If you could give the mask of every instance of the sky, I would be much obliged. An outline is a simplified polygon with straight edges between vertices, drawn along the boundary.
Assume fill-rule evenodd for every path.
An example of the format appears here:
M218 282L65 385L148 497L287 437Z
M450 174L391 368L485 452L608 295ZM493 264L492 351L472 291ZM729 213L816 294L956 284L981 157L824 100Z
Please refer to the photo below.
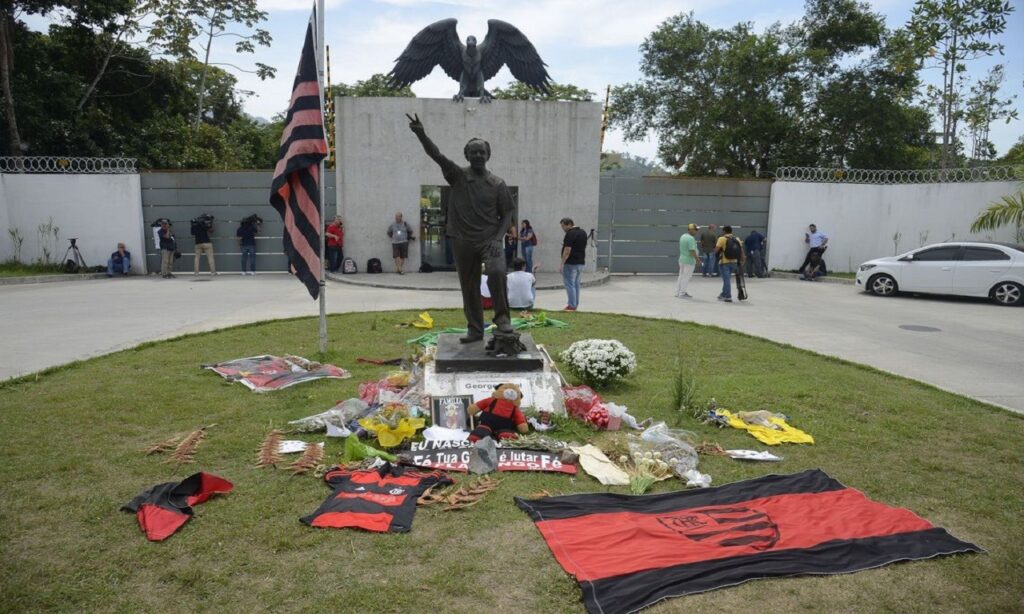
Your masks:
M517 26L534 44L556 82L573 84L596 92L595 100L603 101L606 87L640 80L640 44L664 20L681 12L693 11L697 19L720 29L748 20L761 29L775 22L789 24L803 16L803 0L655 0L428 0L325 0L325 39L330 48L331 81L350 83L390 70L395 60L418 30L438 20L455 16L461 40L473 34L481 41L487 32L487 19L498 18ZM265 81L225 66L239 78L239 88L255 92L243 103L246 113L267 119L286 110L309 15L313 5L312 0L258 0L259 7L270 15L264 26L274 38L271 48L258 48L257 53L235 56L230 38L214 49L213 60L250 68L255 60L278 68L277 78ZM1006 46L1005 55L969 63L971 80L983 76L992 65L1002 62L1005 66L1004 94L1017 94L1016 108L1024 108L1024 6L1013 0L1016 8L1001 39ZM429 76L411 86L417 97L450 98L459 88L438 66ZM883 14L890 29L905 24L915 3L911 0L870 0L873 11ZM604 150L624 151L653 160L657 150L655 139L626 143L614 129L606 137ZM1024 132L1024 122L992 124L990 137L1001 156ZM487 83L488 89L509 84L512 78L506 67ZM936 68L924 72L925 80L941 83L941 76Z

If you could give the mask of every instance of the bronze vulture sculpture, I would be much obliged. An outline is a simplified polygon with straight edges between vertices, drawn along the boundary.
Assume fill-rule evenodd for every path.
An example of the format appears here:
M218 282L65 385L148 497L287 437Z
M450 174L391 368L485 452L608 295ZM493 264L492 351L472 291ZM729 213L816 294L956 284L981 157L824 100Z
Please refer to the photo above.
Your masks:
M431 24L417 34L399 57L389 75L389 86L397 89L411 84L427 76L439 64L446 74L459 82L459 91L452 99L459 102L466 97L479 97L482 102L489 102L493 96L484 88L485 81L493 77L506 64L515 78L541 93L548 94L548 87L552 82L543 62L533 45L520 30L508 23L497 19L488 20L488 32L482 43L478 45L475 36L468 36L465 46L460 42L456 29L457 19L449 18Z

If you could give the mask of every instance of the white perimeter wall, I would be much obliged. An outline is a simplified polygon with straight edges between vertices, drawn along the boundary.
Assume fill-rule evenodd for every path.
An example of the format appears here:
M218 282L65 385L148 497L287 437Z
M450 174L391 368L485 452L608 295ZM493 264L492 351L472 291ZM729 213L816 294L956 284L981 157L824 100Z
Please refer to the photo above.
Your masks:
M0 174L0 259L6 260L14 256L14 246L6 229L18 227L24 239L21 255L22 262L33 262L43 256L37 228L51 219L59 229L59 239L53 249L52 259L60 260L69 246L68 238L75 237L88 266L104 265L119 241L133 254L132 264L133 272L145 273L145 251L143 246L140 177L136 174Z
M362 273L368 258L379 257L387 273L395 269L386 230L398 210L418 232L420 216L419 205L421 185L446 185L438 165L425 154L418 140L409 129L406 114L418 113L427 133L444 155L461 165L467 165L462 149L470 138L479 137L489 141L493 153L487 168L519 190L519 219L529 219L541 240L534 253L534 262L544 271L557 271L564 234L557 222L567 216L587 231L597 227L599 182L601 104L584 102L495 101L483 105L472 99L458 104L449 99L340 97L336 99L337 186L338 210L346 226L344 255L355 258ZM411 244L407 271L417 271L421 260L418 241ZM593 270L596 264L588 251L587 269Z
M769 268L788 270L798 268L808 251L803 239L807 227L811 222L830 237L825 258L828 267L835 271L853 271L864 261L879 257L894 255L893 233L902 233L897 252L902 253L926 244L955 240L981 239L1008 242L1014 241L1014 228L1007 226L993 232L970 234L969 229L972 222L992 201L1015 192L1019 184L1015 182L988 182L899 185L874 185L777 181L772 186L768 234Z

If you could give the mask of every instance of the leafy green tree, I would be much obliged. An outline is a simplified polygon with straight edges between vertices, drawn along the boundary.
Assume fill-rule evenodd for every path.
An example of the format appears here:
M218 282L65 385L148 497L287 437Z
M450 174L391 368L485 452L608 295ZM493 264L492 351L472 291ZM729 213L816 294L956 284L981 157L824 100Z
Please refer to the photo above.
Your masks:
M936 110L941 123L942 146L940 163L943 169L953 166L957 161L959 123L964 113L963 95L969 62L996 54L1003 55L1003 43L995 42L994 38L1005 31L1008 16L1014 9L1007 0L917 0L908 26L919 54L926 64L940 68L942 76L942 87L928 86L927 98Z
M329 90L331 98L338 96L349 97L416 97L409 86L391 90L387 85L388 79L387 75L378 72L365 80L360 80L351 85L343 83L333 84Z
M644 140L652 129L658 134L660 159L668 166L692 174L713 174L720 168L731 174L746 175L784 163L810 163L813 159L800 157L791 146L800 138L798 120L804 108L803 86L794 68L800 58L787 49L780 26L775 25L758 35L750 23L739 24L729 29L713 29L688 14L675 15L660 26L643 42L641 68L645 76L641 82L614 87L610 123L623 129L627 140Z
M1003 165L1024 166L1024 135L1022 135L998 161L998 164Z
M1001 99L999 94L1005 77L1003 65L999 64L990 69L985 78L977 81L971 89L971 97L967 100L965 118L972 144L971 157L976 160L990 160L995 158L996 154L995 146L988 140L990 125L996 121L1003 120L1007 123L1018 118L1018 111L1013 105L1016 95Z
M520 81L512 81L505 88L495 87L492 94L495 99L516 100L545 100L582 101L586 102L593 101L595 93L589 90L570 84L551 83L548 87L549 93L545 95L537 92Z
M212 66L227 66L239 71L253 73L263 80L274 77L277 69L262 63L255 63L255 69L251 70L242 68L232 63L210 61L215 40L229 36L234 40L236 54L254 53L256 45L270 47L271 37L268 31L256 26L267 19L267 12L259 10L257 0L148 0L143 3L152 8L155 19L149 31L149 40L177 58L198 61L202 68L197 87L197 101L192 124L196 128L209 110L206 104L207 80ZM242 26L243 30L239 32L231 28ZM201 60L196 52L196 46L202 55Z
M24 15L45 15L57 9L65 9L70 16L69 21L76 26L84 27L90 24L103 22L112 16L128 11L132 0L94 0L87 2L72 0L7 0L0 3L0 91L3 97L2 109L5 119L6 145L10 155L21 156L22 152L21 134L18 125L14 82L16 77L15 48L14 42L20 29L25 29L20 17Z

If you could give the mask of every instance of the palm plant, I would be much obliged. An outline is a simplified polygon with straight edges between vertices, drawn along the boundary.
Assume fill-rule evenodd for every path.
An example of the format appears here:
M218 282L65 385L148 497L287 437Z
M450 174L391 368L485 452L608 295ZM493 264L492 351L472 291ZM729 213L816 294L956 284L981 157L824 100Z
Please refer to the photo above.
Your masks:
M1021 187L1014 195L1005 196L994 202L975 219L971 227L971 232L975 233L987 230L994 230L1004 225L1013 224L1016 230L1016 241L1024 244L1024 187Z

